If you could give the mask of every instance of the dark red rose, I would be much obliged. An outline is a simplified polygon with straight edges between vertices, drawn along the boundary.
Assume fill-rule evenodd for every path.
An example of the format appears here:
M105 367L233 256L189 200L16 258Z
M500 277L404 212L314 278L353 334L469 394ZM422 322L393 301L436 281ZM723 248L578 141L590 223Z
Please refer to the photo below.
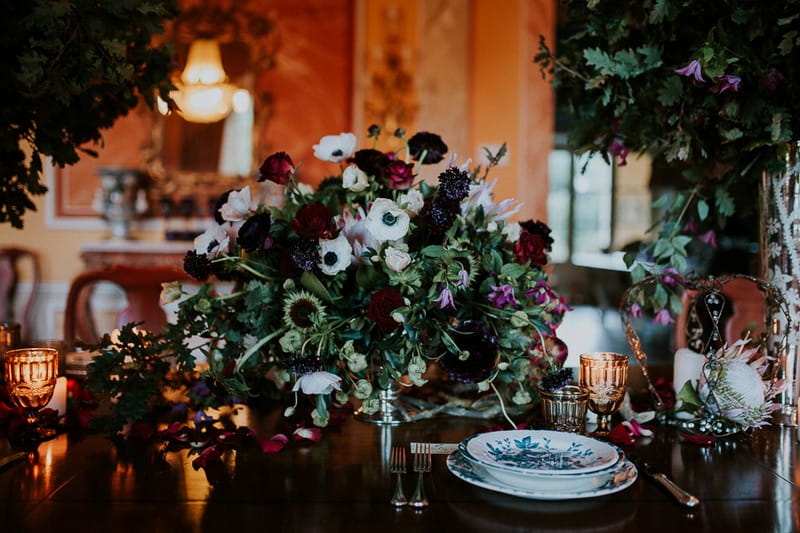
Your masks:
M406 163L400 160L392 160L387 167L386 174L389 187L393 189L404 190L408 188L412 185L414 179L413 168L414 170L414 165L410 163Z
M515 258L518 263L523 263L530 262L531 266L543 267L547 262L547 258L545 250L546 246L542 236L523 230L520 235L519 239L514 245L514 250Z
M333 238L335 229L330 210L322 204L315 203L313 204L306 204L299 209L292 223L292 229L301 237L307 239L321 238L328 239Z
M368 316L380 329L384 333L388 333L400 327L400 324L391 317L392 312L399 307L403 306L404 302L401 295L395 288L388 287L379 290L372 295L369 306L368 312Z
M269 180L281 185L285 185L289 181L295 170L293 163L289 155L284 152L278 152L269 156L264 162L260 168L260 173L259 182Z

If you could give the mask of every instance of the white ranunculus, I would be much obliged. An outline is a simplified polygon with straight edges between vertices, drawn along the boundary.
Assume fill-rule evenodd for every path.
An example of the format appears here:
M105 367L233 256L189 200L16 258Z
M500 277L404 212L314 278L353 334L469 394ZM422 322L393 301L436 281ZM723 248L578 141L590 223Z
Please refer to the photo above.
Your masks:
M390 246L385 250L385 262L388 268L396 272L399 272L403 270L410 264L412 259L410 255L406 252Z
M337 238L330 240L321 239L319 242L320 246L320 261L319 266L322 272L328 275L335 275L344 270L351 264L352 254L352 247L344 234L340 234Z
M402 239L408 231L409 227L410 219L409 215L394 202L386 198L379 198L372 205L367 215L366 224L366 228L377 241L396 241Z
M224 253L227 253L229 248L229 238L225 228L217 224L214 224L202 234L195 238L194 243L194 250L198 255L205 254L209 259L213 259Z
M245 219L255 207L251 194L249 186L247 186L238 191L231 191L225 204L220 207L219 212L224 220L234 222L241 221Z
M338 135L331 135L325 136L320 139L319 144L313 145L314 155L319 159L332 162L339 162L351 156L355 150L357 141L356 136L352 133L342 133Z
M502 234L506 236L506 240L509 242L514 242L518 241L520 236L521 230L519 223L515 222L509 222L511 223L506 223L501 232Z
M424 198L422 194L419 190L413 189L405 193L400 195L398 199L399 205L404 208L409 215L416 216L421 211L424 206Z
M351 165L343 170L343 187L354 192L360 192L366 189L369 186L368 177L365 172L364 172L355 165Z
M317 394L327 394L335 390L341 390L340 382L341 378L329 372L323 371L319 371L306 374L298 378L292 389L295 393L299 390L308 395Z
M314 194L314 190L312 186L308 184L300 182L296 184L296 188L298 192L305 196L310 196Z

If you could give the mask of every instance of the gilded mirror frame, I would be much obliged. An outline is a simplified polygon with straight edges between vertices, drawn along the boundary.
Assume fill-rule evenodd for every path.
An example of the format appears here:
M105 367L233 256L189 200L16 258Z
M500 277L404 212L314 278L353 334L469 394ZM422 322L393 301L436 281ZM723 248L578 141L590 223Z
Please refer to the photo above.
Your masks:
M186 50L196 38L215 38L222 47L233 44L247 46L249 53L249 70L253 76L251 91L254 112L252 138L253 166L258 165L258 156L262 153L263 133L272 109L271 94L266 88L264 77L275 64L275 57L279 44L279 36L275 22L262 14L249 11L246 6L221 6L209 1L205 1L198 5L184 10L168 24L164 36L164 43L173 47L176 58L176 77L185 63ZM221 176L215 171L168 170L164 160L164 152L167 118L158 111L154 110L149 113L151 135L142 148L142 159L145 170L150 177L154 191L160 198L169 197L174 199L183 195L214 197L229 189L242 187L250 178L257 167L252 168L249 176Z

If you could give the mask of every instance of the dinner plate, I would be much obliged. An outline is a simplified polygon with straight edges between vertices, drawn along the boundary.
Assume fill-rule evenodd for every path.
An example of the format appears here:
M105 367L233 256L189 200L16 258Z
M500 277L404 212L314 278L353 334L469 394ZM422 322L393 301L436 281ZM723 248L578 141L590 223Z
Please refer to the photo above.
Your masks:
M578 491L589 490L603 485L615 471L612 467L625 459L624 452L618 450L618 462L607 468L590 472L568 473L532 473L528 472L522 473L495 468L483 467L486 474L505 484L524 489L540 491L546 490L569 491Z
M634 464L625 458L609 469L607 478L601 485L585 490L534 490L509 485L498 480L487 474L485 469L466 458L461 452L457 451L449 455L446 463L449 470L458 478L473 485L489 490L523 498L541 500L564 500L600 497L621 491L633 484L637 478L638 473Z
M492 470L522 474L552 474L561 475L593 472L609 468L619 461L620 456L618 450L611 445L588 437L572 433L542 430L512 430L476 434L461 441L459 448L466 458L484 467Z

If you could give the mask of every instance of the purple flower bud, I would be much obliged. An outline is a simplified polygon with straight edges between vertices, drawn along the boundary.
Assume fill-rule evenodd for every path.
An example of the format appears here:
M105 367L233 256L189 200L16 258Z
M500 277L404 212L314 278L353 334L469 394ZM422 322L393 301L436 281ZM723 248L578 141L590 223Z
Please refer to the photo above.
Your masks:
M655 316L652 321L653 323L665 326L671 324L675 322L669 311L666 309L661 309Z
M620 161L619 166L626 166L627 162L626 159L629 153L629 150L623 143L620 139L614 139L608 149L610 154L615 157L619 157Z

